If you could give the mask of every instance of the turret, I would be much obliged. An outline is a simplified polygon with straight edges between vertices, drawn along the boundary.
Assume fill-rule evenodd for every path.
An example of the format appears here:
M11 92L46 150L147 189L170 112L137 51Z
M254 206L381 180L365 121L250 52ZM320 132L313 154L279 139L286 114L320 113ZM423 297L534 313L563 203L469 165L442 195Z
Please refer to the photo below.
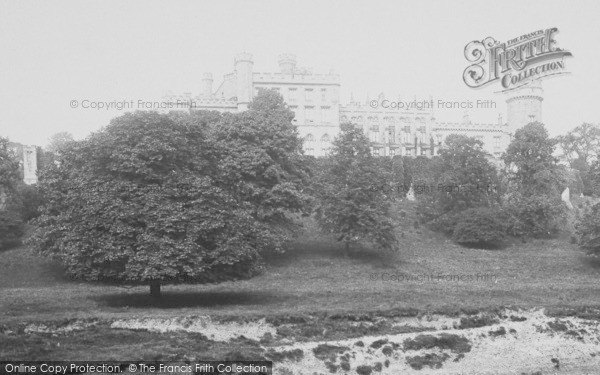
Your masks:
M294 72L296 68L296 61L297 63L296 56L293 54L280 54L278 63L279 61L280 72L286 74L294 74Z
M211 98L213 93L212 89L213 79L212 74L210 73L204 73L201 82L201 93L202 97L207 98Z
M513 134L518 129L531 122L542 122L542 112L543 90L540 80L536 80L521 88L511 91L509 97L506 101L507 105L507 121L509 128L509 132Z
M251 54L247 53L241 53L236 56L235 61L236 82L236 86L238 107L238 111L243 111L247 109L249 104L252 99L253 91L253 58Z

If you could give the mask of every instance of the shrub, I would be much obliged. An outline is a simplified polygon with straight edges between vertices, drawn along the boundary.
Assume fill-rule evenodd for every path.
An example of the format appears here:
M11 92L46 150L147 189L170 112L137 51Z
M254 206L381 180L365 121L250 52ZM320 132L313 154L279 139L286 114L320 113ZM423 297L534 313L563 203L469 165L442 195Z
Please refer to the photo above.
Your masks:
M453 234L453 238L457 243L472 246L495 247L499 246L505 237L505 227L501 220L501 216L498 211L488 208L474 208L462 212L458 221L455 226Z
M443 214L435 218L428 222L428 226L431 230L443 233L448 236L452 236L455 230L457 224L459 220L462 216L462 213L455 213L451 212L449 213Z
M592 210L585 212L577 222L575 226L578 237L578 241L581 248L587 249L591 253L600 254L600 203L593 205Z
M26 222L38 217L40 214L40 208L43 202L42 197L36 185L27 185L23 184L19 187L18 192L21 203L20 209L23 220Z
M19 244L22 237L24 233L24 226L22 221L20 217L16 214L10 211L0 211L0 250L3 250L15 245Z
M509 214L507 229L508 234L519 237L549 238L555 235L560 231L560 226L566 215L566 207L559 197L555 197L547 195L540 195L524 196L518 193L509 197L505 205L505 211Z

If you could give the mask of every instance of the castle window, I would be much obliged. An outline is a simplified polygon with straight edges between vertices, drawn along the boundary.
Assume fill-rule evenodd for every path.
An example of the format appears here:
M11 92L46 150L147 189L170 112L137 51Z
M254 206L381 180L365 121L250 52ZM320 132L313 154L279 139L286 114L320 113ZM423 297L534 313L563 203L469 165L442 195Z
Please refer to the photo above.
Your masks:
M379 132L377 132L373 131L369 132L369 138L371 142L379 142Z
M315 107L311 106L307 106L306 108L305 106L305 123L313 123L315 120Z
M396 155L396 149L394 148L390 148L390 156L392 157Z
M379 148L373 148L372 154L374 155L372 156L379 156L380 152Z
M495 136L494 139L494 148L496 149L500 149L501 147L500 142L501 138L499 136Z
M324 123L330 123L331 121L331 112L330 107L321 107L321 121Z
M321 100L322 102L326 102L327 100L327 90L328 89L325 88L321 89Z
M392 125L387 127L388 137L389 135L389 141L391 142L395 142L396 140L396 136L395 127Z
M313 89L305 89L305 101L309 102L312 101L313 101Z
M321 137L321 149L322 149L324 154L328 154L330 152L331 144L331 140L329 135L327 134L326 134Z
M295 88L291 88L288 90L289 100L290 101L296 101L297 99L297 90Z

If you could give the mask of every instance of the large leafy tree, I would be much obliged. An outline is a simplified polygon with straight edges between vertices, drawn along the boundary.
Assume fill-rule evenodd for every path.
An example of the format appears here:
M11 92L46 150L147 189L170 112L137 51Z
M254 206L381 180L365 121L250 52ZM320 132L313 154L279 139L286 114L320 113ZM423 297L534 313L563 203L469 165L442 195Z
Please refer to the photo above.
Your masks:
M250 277L260 270L258 247L253 241L255 228L248 216L228 193L214 184L204 156L206 140L200 128L177 124L165 115L139 112L118 117L108 126L85 141L73 143L61 151L58 165L54 165L43 174L40 183L42 192L47 203L38 222L39 228L33 239L39 251L59 257L70 276L83 280L133 284L150 284L152 295L160 295L160 284L180 282L211 282Z
M561 158L569 163L569 166L578 172L583 184L583 193L587 195L598 194L600 190L596 187L599 179L598 170L599 163L598 158L598 152L600 152L600 128L597 124L583 123L570 131L565 135L560 136L556 139L562 152Z
M596 124L584 123L576 127L564 135L557 137L557 141L562 151L562 157L564 158L569 162L580 159L588 165L598 157L598 152L600 152L600 127Z
M560 194L559 189L564 188L564 182L560 177L558 166L558 159L553 156L557 141L549 137L546 129L544 125L538 122L533 122L516 131L513 139L503 156L503 160L508 168L507 170L510 177L510 181L515 184L517 189L526 195L553 194Z
M393 223L390 217L390 201L382 197L381 193L371 188L374 184L379 187L393 179L393 175L388 171L371 155L368 140L360 128L353 124L342 124L340 133L334 141L331 154L317 177L314 190L317 200L315 211L316 219L323 231L334 235L345 244L347 254L352 243L363 242L376 245L379 249L390 250L395 248L397 244Z
M286 126L275 113L273 119L266 113L251 111L247 113L223 116L213 113L200 112L187 115L144 113L127 114L112 121L109 126L84 141L71 143L61 151L58 162L43 173L41 180L41 190L47 202L33 241L39 251L59 257L71 277L85 280L117 283L150 285L152 295L160 295L160 284L185 282L190 283L217 282L247 278L258 274L262 270L261 253L264 249L280 247L289 234L273 223L278 219L289 221L286 212L302 207L301 202L287 196L294 191L300 196L301 181L280 171L278 167L293 159L298 141L291 132L287 140L294 145L274 142L278 135L268 134L266 128L277 131L275 124ZM271 150L273 143L277 143L279 152ZM268 98L258 97L258 104Z
M14 192L21 177L19 162L19 159L10 147L10 141L6 138L0 137L0 208L2 208L2 202L5 202L11 192Z
M452 134L447 137L438 157L431 161L428 181L431 185L430 191L422 195L419 201L421 214L426 222L430 223L434 229L450 233L454 232L454 226L463 211L470 209L493 206L498 200L498 175L495 167L489 160L481 141L474 138L463 135Z
M69 146L68 145L74 141L74 139L71 133L64 131L53 134L50 138L47 145L43 148L37 147L37 158L38 170L43 171L58 160L58 157L63 149Z
M74 137L71 133L64 131L53 134L50 138L47 147L46 145L46 150L54 154L58 154L70 143L74 141Z
M298 135L297 128L292 122L294 115L286 106L281 95L271 90L261 90L247 111L237 114L226 114L218 124L210 129L209 137L211 145L211 163L215 168L214 175L220 185L229 190L240 204L247 208L256 224L262 226L269 235L269 246L264 247L277 252L283 250L283 244L293 236L298 228L294 219L299 214L308 214L310 199L304 190L309 178L309 169L302 154L302 142Z
M496 168L489 160L481 141L471 137L453 134L447 137L444 147L440 151L440 156L437 166L438 173L437 177L436 196L442 212L466 210L465 209L492 205L497 197L498 177Z
M8 138L0 137L0 249L16 244L20 239L23 233L23 227L22 218L20 214L21 204L18 192L22 177L18 158L11 148Z
M565 209L560 196L561 192L568 184L562 171L553 155L556 144L556 140L550 138L543 124L535 122L531 123L516 131L512 141L503 157L506 167L506 173L510 188L505 201L505 208L511 214L512 220L509 230L512 234L522 236L545 237L553 235L559 230L560 221L564 215Z

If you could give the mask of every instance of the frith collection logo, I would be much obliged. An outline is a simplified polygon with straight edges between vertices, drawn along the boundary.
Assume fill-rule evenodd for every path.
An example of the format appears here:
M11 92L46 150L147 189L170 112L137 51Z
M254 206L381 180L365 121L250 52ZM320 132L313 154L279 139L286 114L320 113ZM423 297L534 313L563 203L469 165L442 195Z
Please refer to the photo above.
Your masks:
M539 30L521 36L502 43L491 37L486 38L481 41L473 41L466 45L464 52L466 59L473 64L466 68L463 74L464 81L469 87L478 88L496 81L499 81L504 91L508 91L525 85L532 81L553 75L569 73L565 70L564 58L572 55L569 51L556 47L556 42L553 38L558 31L557 27L544 30Z

